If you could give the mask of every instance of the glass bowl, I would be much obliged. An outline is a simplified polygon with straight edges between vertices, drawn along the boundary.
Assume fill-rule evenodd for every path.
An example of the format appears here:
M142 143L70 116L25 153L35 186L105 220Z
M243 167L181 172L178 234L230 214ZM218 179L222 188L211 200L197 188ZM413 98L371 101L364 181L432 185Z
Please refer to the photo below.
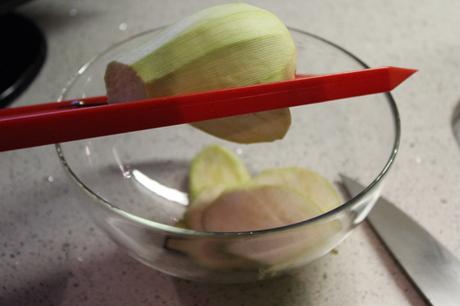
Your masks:
M342 241L368 214L379 194L380 187L396 156L400 134L399 114L391 94L377 94L292 108L292 125L285 138L276 142L245 145L228 142L206 134L186 124L58 144L56 150L62 164L78 187L79 201L96 223L128 254L150 267L176 277L192 280L225 283L249 282L268 278L293 271L328 253ZM184 213L188 201L186 184L190 160L204 147L211 144L220 144L236 153L245 163L252 174L269 168L295 166L312 169L336 184L340 184L340 173L355 178L367 186L355 197L350 199L335 209L309 220L277 228L250 232L199 232L174 226ZM298 50L298 73L319 74L362 69L368 67L354 55L333 43L315 35L290 28ZM105 95L103 76L107 63L119 54L158 34L160 30L152 30L138 35L113 46L84 65L63 91L61 99Z

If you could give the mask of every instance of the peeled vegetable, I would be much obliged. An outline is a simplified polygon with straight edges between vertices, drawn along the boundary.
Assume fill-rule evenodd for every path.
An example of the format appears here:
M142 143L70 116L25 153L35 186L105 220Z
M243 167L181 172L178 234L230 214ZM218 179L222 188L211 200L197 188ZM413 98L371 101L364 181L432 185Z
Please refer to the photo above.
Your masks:
M187 209L182 222L187 227L194 230L200 231L204 231L202 219L203 213L214 201L223 191L223 187L212 188L208 189L200 194L194 201L190 203L190 205Z
M257 176L251 179L246 167L239 158L230 151L219 145L213 145L205 148L192 160L189 177L189 191L191 202L184 216L183 222L188 228L200 231L249 231L285 225L308 219L335 208L341 203L341 198L331 183L315 172L304 168L294 167L272 169L264 171Z
M285 268L293 268L300 265L305 261L309 261L318 257L324 255L325 251L331 248L337 240L337 236L343 229L342 224L337 220L332 220L329 222L315 223L305 226L299 227L285 231L258 236L250 239L243 239L226 244L226 253L231 254L238 258L244 258L249 261L256 262L263 268L259 271L264 274L275 274L279 271Z
M248 172L243 164L234 153L218 145L213 145L205 148L192 160L190 168L189 181L189 189L191 200L195 200L200 193L206 189L229 188L248 181L250 177Z
M207 147L197 154L191 163L189 178L189 195L191 201L186 213L184 220L185 225L194 230L204 230L202 226L202 212L208 206L226 189L236 186L250 180L250 176L245 166L237 156L223 147L216 145L212 145Z
M309 198L321 208L324 213L335 208L341 204L341 198L332 184L326 179L317 173L307 169L296 167L287 167L289 168L284 168L265 170L253 179L256 184L279 185L289 186L305 196Z
M310 170L294 167L267 170L251 179L242 161L230 151L218 145L214 145L205 148L193 159L189 177L189 187L191 202L181 223L187 228L199 231L218 232L235 232L260 230L282 226L310 219L338 206L342 202L333 185L320 175ZM256 271L261 275L274 274L286 268L293 268L320 256L336 242L336 236L343 228L339 220L331 219L265 235L250 236L227 240L197 239L192 240L171 238L167 243L167 247L185 254L202 266L215 270L233 270Z
M215 270L242 270L262 266L258 263L240 256L236 256L227 252L226 251L226 243L210 239L185 239L169 238L165 244L167 248L176 251L187 254L193 258L195 262L204 267Z
M287 28L276 16L265 10L242 3L220 5L206 9L184 19L166 29L154 39L111 62L107 67L105 77L108 98L110 102L119 102L154 97L168 96L224 88L244 86L290 79L294 78L296 54L294 42ZM221 138L241 143L264 142L283 138L290 125L290 113L288 108L270 111L231 117L194 123L195 127Z
M225 192L221 195L210 205L204 210L202 219L203 226L206 231L223 232L248 231L259 230L283 226L309 219L321 214L322 212L316 205L296 191L283 186L253 186L246 188L241 188L231 191Z

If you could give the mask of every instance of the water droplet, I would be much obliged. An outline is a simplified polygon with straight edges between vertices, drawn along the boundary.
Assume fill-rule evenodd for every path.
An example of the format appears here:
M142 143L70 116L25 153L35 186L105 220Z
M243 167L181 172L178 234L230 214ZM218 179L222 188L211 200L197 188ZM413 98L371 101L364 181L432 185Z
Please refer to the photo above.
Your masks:
M120 23L118 27L120 31L124 31L127 30L128 26L127 23L123 22L124 23Z
M78 10L75 8L73 8L69 10L69 16L73 17L77 15L78 14Z
M51 183L54 182L54 177L52 176L48 176L47 180L49 180L47 181Z
M243 154L243 150L241 148L237 148L236 150L236 154L238 155L242 155Z

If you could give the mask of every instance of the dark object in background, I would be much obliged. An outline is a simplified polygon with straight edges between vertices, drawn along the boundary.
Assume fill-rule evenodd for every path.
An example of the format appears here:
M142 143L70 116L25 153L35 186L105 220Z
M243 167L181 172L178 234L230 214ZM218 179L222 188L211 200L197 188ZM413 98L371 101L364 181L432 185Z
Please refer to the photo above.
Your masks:
M27 88L39 72L44 62L46 55L46 40L41 30L31 21L25 17L14 13L7 13L14 7L26 1L22 0L13 1L0 1L0 35L2 47L0 49L0 108L5 107L9 104Z

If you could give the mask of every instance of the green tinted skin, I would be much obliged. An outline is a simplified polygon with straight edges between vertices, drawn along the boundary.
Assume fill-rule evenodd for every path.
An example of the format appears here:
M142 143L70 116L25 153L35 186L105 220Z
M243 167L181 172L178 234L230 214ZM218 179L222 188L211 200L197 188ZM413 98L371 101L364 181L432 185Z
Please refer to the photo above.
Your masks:
M203 191L210 188L217 188L226 189L244 183L250 179L250 176L246 168L240 159L235 154L221 146L213 145L205 148L192 160L190 169L189 180L189 190L192 203L198 196Z
M167 96L182 93L249 85L292 78L295 72L295 46L289 32L281 21L269 12L246 4L234 4L214 7L199 13L200 18L193 16L189 18L198 20L189 27L146 56L131 64L133 68L146 85L148 96Z

